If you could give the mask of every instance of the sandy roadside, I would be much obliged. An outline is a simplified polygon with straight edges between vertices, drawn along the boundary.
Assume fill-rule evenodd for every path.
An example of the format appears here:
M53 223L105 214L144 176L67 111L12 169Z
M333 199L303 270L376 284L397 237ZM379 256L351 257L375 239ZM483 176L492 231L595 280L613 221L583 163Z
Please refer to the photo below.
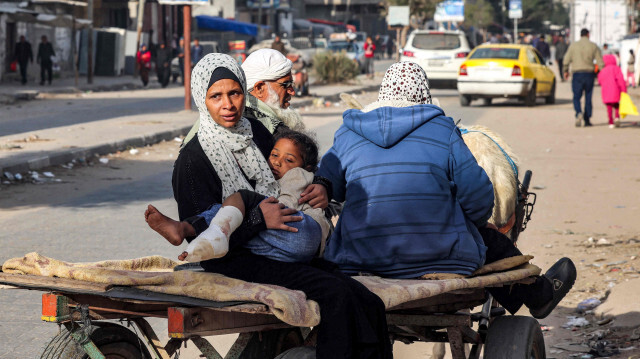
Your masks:
M619 129L608 129L604 106L600 102L599 88L594 89L594 126L590 128L574 128L573 108L569 98L571 92L567 82L559 85L557 105L529 108L516 104L497 104L494 111L488 111L476 122L490 128L501 134L519 155L521 162L521 173L528 169L533 171L532 185L539 196L532 220L518 243L520 250L536 257L532 262L545 270L559 258L565 256L572 258L578 269L578 280L574 288L549 318L539 321L551 329L544 333L548 358L570 358L572 354L585 355L553 347L561 344L586 342L593 333L605 335L604 339L626 348L635 347L612 358L640 358L640 346L631 329L619 330L619 324L640 326L637 299L640 294L640 260L640 244L633 239L640 239L640 223L637 219L640 214L640 142L638 138L640 127L631 125L639 118L628 118ZM575 330L562 328L569 315L576 315L575 308L582 300L605 295L608 288L611 292L603 307L618 318L600 327L592 316L585 317L591 322L589 326ZM396 343L393 356L398 359L431 358L431 348L423 344L404 345ZM584 245L590 236L595 239L605 238L611 245L600 247ZM520 315L528 315L528 311L521 309Z

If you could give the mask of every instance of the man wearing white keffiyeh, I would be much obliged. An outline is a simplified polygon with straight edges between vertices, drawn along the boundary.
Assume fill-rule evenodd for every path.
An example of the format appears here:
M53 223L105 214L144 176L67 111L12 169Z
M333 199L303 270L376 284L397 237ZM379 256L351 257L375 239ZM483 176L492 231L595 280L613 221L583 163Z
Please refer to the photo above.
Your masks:
M242 118L246 88L244 74L238 65L230 56L222 54L209 54L199 61L193 71L192 90L194 101L198 107L201 125L194 137L183 145L174 167L172 183L180 220L190 223L198 234L207 228L206 220L198 215L211 206L222 203L223 198L238 190L244 196L247 188L258 192L253 203L248 205L243 221L230 237L228 253L224 257L200 262L205 271L217 273L249 282L277 285L304 292L309 300L319 303L321 321L318 326L317 347L317 358L351 358L384 359L392 357L386 322L384 305L380 299L357 281L339 272L333 264L317 258L308 263L293 263L277 261L252 253L244 245L259 232L266 229L288 229L286 223L294 220L291 215L295 210L284 208L272 198L262 200L265 194L274 195L278 188L265 160L273 146L273 136L258 120ZM201 220L189 222L194 216ZM327 203L326 193L321 202ZM311 199L308 204L315 206Z

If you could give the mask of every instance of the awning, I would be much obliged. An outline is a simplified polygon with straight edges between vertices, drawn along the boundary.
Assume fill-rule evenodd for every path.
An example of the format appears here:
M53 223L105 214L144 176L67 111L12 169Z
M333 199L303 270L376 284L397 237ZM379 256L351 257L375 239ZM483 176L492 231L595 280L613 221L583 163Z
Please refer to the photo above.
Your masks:
M65 27L70 28L73 24L73 17L65 14L48 14L26 13L10 13L9 18L15 22L35 23L55 27ZM91 21L86 19L79 19L75 18L75 29L87 28L91 26Z
M198 28L214 30L219 31L230 31L242 34L253 36L258 36L258 26L254 24L241 22L233 20L230 20L218 17L204 15L196 16L196 20Z
M15 14L28 14L35 15L39 14L35 11L29 10L27 9L19 8L17 3L0 3L0 13Z

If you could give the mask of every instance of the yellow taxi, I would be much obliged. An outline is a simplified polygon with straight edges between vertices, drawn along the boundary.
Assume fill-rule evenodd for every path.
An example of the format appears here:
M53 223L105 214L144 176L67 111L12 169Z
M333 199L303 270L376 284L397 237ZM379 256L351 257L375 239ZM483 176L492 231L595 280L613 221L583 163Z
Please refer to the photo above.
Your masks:
M527 106L535 106L537 97L544 97L546 103L551 104L555 103L556 78L551 69L545 65L541 55L531 45L505 44L486 44L475 47L461 65L458 72L457 85L461 106L469 106L473 99L483 99L485 105L490 105L493 98L522 98Z

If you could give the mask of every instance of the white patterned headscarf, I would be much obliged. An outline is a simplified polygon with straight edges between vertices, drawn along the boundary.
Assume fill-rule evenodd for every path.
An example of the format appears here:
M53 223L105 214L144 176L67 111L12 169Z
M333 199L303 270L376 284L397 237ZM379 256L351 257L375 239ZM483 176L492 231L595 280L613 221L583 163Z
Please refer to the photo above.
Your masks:
M191 84L192 95L199 112L199 120L198 139L200 144L221 180L223 189L223 200L240 189L252 190L264 195L277 197L279 193L279 187L262 153L253 141L253 136L250 123L244 116L232 128L225 128L216 123L211 116L205 104L205 99L212 73L218 68L223 67L231 71L240 80L240 84L246 96L247 91L244 73L236 61L229 55L217 53L212 53L207 55L199 61L192 71ZM246 178L257 181L254 189Z
M432 104L432 100L429 88L429 84L427 76L421 66L413 62L400 62L392 64L385 74L379 92L378 101L391 101L395 100L406 101L418 104Z

